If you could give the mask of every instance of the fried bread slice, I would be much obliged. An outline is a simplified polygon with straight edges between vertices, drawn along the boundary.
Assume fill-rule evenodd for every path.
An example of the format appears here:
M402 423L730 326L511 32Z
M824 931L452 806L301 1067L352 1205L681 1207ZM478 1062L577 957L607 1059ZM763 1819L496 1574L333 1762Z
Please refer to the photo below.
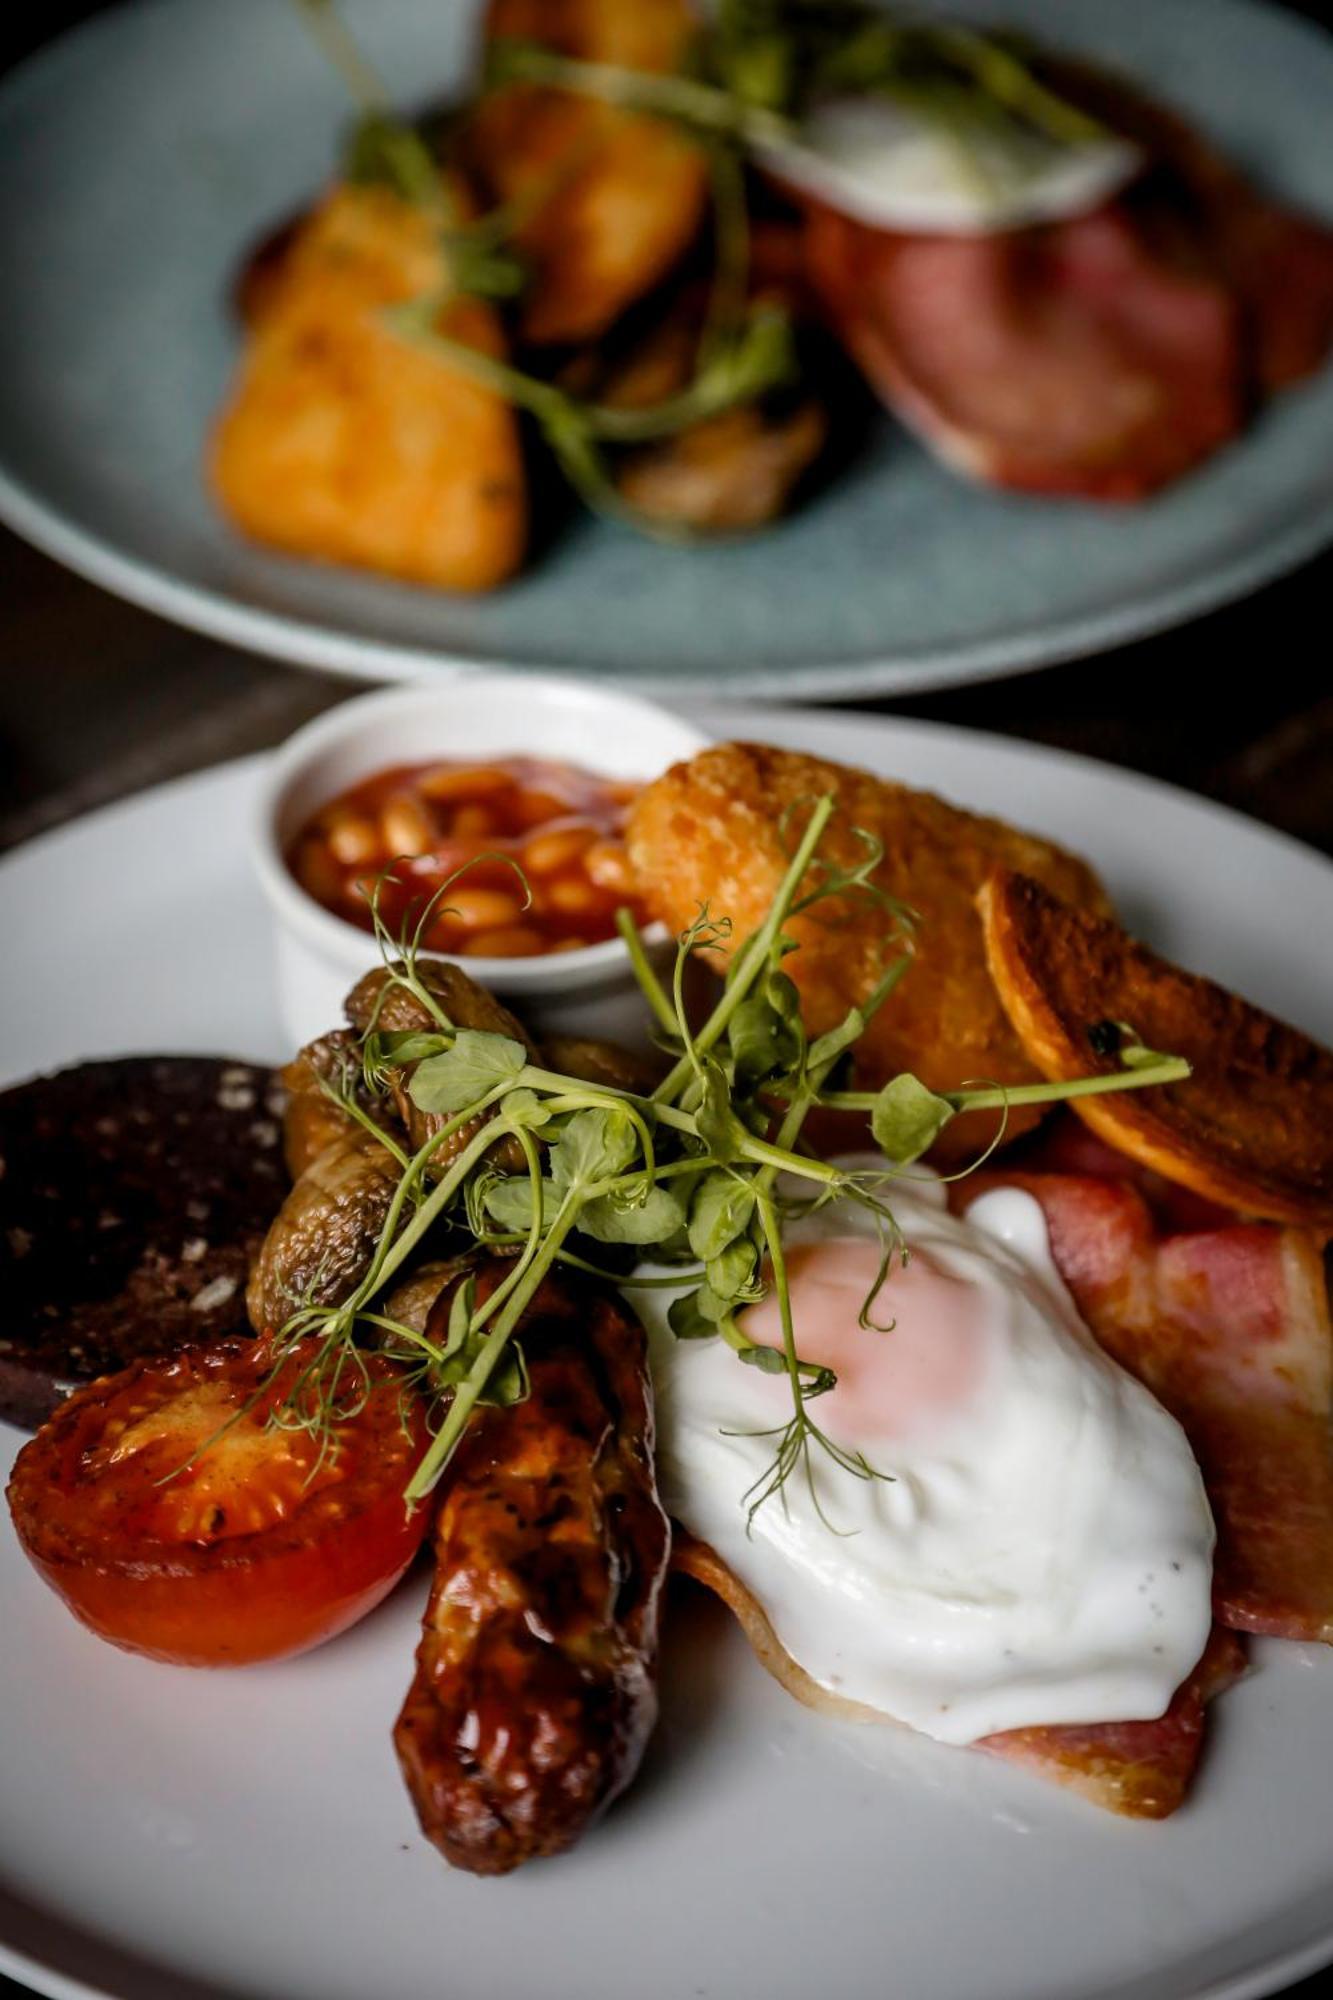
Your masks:
M1101 1023L1127 1023L1152 1048L1186 1057L1194 1074L1183 1084L1074 1100L1073 1108L1092 1130L1135 1161L1196 1193L1253 1217L1304 1226L1325 1238L1333 1234L1333 1055L1302 1033L1205 978L1183 971L1136 942L1101 912L1072 906L1029 874L1002 868L986 883L979 898L987 960L995 989L1030 1061L1050 1079L1117 1069L1120 1057L1094 1032Z
M1233 1634L1216 1627L1202 1657L1161 1718L1130 1722L1023 1728L984 1737L975 1747L1006 1758L1120 1816L1151 1819L1167 1818L1183 1802L1203 1745L1205 1704L1241 1676L1245 1662L1243 1644ZM762 1666L790 1693L811 1709L855 1721L903 1727L884 1713L831 1692L806 1673L780 1643L759 1600L712 1548L675 1528L672 1567L707 1587L732 1610Z

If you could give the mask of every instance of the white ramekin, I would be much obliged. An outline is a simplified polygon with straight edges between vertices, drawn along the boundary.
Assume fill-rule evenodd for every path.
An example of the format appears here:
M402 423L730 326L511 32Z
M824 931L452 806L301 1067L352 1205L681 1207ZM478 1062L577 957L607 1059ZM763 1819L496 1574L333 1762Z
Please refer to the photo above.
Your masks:
M413 685L348 700L299 730L275 753L261 782L252 831L253 862L273 920L277 990L281 1020L294 1048L342 1023L343 996L378 958L368 933L322 907L295 881L284 858L287 845L311 813L349 786L387 766L445 758L482 759L510 755L537 755L568 761L609 777L647 781L703 748L709 739L695 726L654 703L570 680L478 670L435 689ZM576 951L529 958L470 958L460 961L474 978L510 1003L538 1029L632 1037L640 1015L626 946L617 938ZM670 944L661 926L645 934L656 956Z

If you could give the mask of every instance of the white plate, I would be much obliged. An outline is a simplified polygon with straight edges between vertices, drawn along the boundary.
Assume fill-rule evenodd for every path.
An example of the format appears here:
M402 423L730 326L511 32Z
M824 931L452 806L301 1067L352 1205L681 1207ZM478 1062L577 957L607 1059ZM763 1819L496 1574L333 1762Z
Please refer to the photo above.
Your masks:
M1252 1678L1220 1703L1194 1802L1164 1826L1122 1823L981 1756L828 1722L795 1705L762 1673L720 1609L695 1601L669 1623L662 1722L639 1785L573 1856L492 1883L449 1872L418 1836L388 1736L406 1682L424 1586L413 1582L356 1631L300 1663L210 1677L118 1655L78 1628L26 1566L6 1521L0 1531L0 1732L0 1964L51 1995L114 1995L116 2000L624 2000L803 2000L813 1989L837 2000L1238 2000L1270 1991L1333 1953L1333 1653L1261 1644ZM84 1056L161 1048L280 1058L261 908L242 861L242 831L257 769L249 762L160 790L35 843L0 867L0 926L12 968L0 1065L12 1077ZM1163 945L1325 1036L1333 1036L1327 941L1333 869L1285 839L1152 783L1047 752L916 723L752 712L702 716L708 727L817 748L1018 818L1095 856L1126 912Z
M675 550L585 519L512 586L477 601L272 556L233 536L203 490L199 459L238 349L225 298L231 275L256 238L305 201L330 173L349 111L345 97L285 0L143 0L108 10L16 72L0 89L0 237L14 282L0 321L0 516L52 554L110 589L210 635L305 665L387 680L452 671L461 663L564 668L671 695L823 697L955 683L1102 649L1199 614L1298 563L1333 538L1333 366L1270 406L1235 445L1152 503L1119 509L980 490L949 474L886 418L854 466L790 520L749 541ZM1248 0L1171 0L1108 7L1105 0L967 0L967 16L996 19L1114 64L1166 93L1273 192L1333 221L1333 41L1310 24ZM343 0L347 14L405 106L448 91L470 74L476 0ZM921 0L925 8L957 12L958 0Z

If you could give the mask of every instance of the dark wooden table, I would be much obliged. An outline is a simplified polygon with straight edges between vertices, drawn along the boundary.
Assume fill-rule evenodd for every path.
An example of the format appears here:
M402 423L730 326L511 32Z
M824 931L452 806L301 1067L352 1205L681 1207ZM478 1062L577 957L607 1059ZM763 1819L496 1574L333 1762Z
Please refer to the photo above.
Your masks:
M883 709L1031 739L1142 770L1219 799L1333 854L1333 647L1328 629L1333 598L1333 557L1325 557L1244 602L1177 631L1117 652L1014 678L877 705ZM359 689L356 682L275 665L175 628L78 580L0 529L0 848L153 782L277 743L308 717Z
M1333 855L1333 649L1329 634L1333 557L1325 557L1230 609L1134 647L1022 677L878 706L1072 749L1162 777L1232 805ZM154 782L277 743L313 714L356 691L355 682L274 665L175 628L104 594L0 531L0 849ZM0 66L93 8L88 0L38 9L0 33ZM24 1990L0 1978L0 2000L25 2000ZM1312 0L1302 11L1330 20L1330 0ZM1291 1993L1312 2000L1321 1982L1310 1981Z

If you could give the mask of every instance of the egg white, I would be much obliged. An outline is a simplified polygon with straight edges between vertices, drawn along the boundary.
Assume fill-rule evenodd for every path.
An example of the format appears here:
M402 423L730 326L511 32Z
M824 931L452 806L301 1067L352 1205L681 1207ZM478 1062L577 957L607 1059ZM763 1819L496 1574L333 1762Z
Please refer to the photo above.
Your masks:
M948 1215L936 1189L896 1192L893 1209L917 1255L953 1282L975 1288L967 1338L975 1350L975 1376L957 1403L879 1436L872 1426L853 1440L884 1479L859 1479L814 1450L811 1483L799 1472L749 1520L745 1496L773 1460L773 1427L791 1414L785 1382L744 1366L721 1340L677 1342L666 1323L671 1290L636 1290L635 1305L648 1323L659 1420L659 1473L668 1510L724 1560L762 1604L783 1647L819 1685L953 1744L1027 1726L1157 1717L1200 1657L1210 1629L1213 1525L1199 1470L1177 1422L1096 1346L1053 1265L1041 1208L1022 1190L1001 1188L976 1203L966 1221ZM857 1205L843 1201L791 1226L789 1243L854 1241L872 1226ZM819 1331L798 1283L793 1295L798 1351L819 1360ZM896 1312L891 1277L875 1310L881 1320ZM865 1342L893 1342L895 1332L864 1331ZM856 1412L838 1415L840 1443Z
M1130 143L1113 137L1059 145L1039 137L970 135L965 145L930 120L884 97L865 96L831 100L812 109L793 142L765 147L759 157L777 179L874 228L917 233L983 235L1076 216L1098 207L1136 174L1142 157Z

